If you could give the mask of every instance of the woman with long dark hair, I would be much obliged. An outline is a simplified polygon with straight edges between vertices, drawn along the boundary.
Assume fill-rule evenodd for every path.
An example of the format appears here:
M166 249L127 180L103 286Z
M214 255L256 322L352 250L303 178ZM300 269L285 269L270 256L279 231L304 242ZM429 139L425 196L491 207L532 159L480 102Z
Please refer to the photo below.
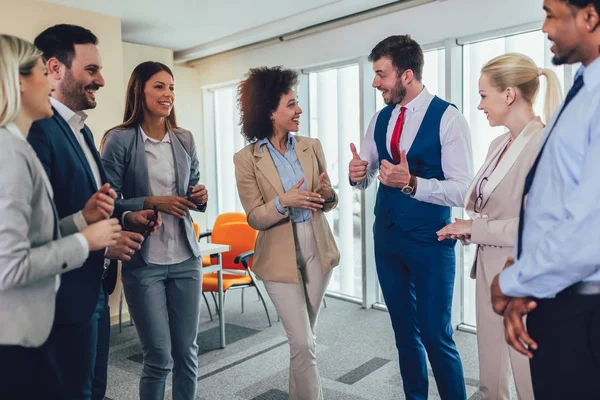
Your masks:
M104 165L113 187L119 195L115 207L120 211L136 211L144 209L154 209L161 212L163 224L154 235L146 239L141 250L123 265L123 285L130 313L133 318L143 349L143 371L139 388L140 398L146 400L164 399L166 379L169 372L173 370L173 399L195 400L197 381L197 342L202 282L200 253L189 210L204 211L208 197L205 187L198 184L200 176L194 139L190 132L177 126L174 109L174 76L166 65L156 62L144 62L135 68L128 83L124 123L106 132L101 151Z

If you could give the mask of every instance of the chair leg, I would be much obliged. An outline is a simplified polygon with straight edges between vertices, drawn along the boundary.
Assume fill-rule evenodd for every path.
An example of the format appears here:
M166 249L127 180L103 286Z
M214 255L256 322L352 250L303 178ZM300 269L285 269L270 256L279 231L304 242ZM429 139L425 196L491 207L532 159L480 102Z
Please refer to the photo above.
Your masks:
M272 325L270 318L270 317L266 304L265 300L258 285L255 285L255 287L259 296L262 301L267 317L270 328Z
M207 307L208 312L210 317L210 320L213 321L213 318L210 306L208 301L206 297L204 292L203 291L202 295Z
M122 285L120 289L121 290L120 294L119 307L119 332L122 333L122 313L123 305L124 293Z
M244 313L244 292L245 288L242 288L241 297L241 312Z
M213 299L215 305L216 313L219 314L219 309L217 301L215 294L215 292L211 292L211 295Z

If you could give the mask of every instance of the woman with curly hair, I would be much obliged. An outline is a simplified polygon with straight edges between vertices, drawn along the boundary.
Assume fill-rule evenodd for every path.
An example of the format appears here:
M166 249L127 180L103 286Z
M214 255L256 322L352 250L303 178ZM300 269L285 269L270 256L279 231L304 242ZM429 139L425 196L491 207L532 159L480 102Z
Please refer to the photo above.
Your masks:
M310 400L323 398L320 380L316 362L316 322L321 303L334 267L339 264L339 252L324 213L335 208L338 200L328 178L322 146L319 140L291 134L298 131L301 110L294 89L297 83L297 72L279 67L269 68L263 67L250 70L246 79L238 86L238 99L244 136L251 143L234 155L237 186L241 202L247 214L248 224L259 231L256 243L253 266L255 272L264 282L265 287L280 316L287 335L290 348L289 394L291 400L299 399Z

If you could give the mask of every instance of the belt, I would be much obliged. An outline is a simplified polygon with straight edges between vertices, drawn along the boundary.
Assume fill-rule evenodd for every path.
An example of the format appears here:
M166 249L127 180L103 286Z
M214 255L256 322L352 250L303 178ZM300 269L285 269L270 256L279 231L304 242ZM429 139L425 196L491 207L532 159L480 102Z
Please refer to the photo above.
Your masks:
M579 282L573 285L568 287L557 294L557 296L574 295L600 295L600 281L589 281L587 282Z

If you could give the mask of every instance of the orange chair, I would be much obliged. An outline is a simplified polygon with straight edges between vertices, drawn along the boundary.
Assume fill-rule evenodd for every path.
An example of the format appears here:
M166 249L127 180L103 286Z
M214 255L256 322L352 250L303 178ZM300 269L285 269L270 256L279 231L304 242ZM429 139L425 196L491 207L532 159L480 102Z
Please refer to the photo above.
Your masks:
M220 225L227 223L234 222L246 222L246 216L244 213L234 212L225 213L218 215L215 221L213 226L213 230ZM216 258L209 256L203 256L202 261L202 265L205 266L216 265ZM205 238L210 242L212 234L212 230L207 230L207 231L200 233L198 231L197 236L198 240Z
M267 317L270 326L272 326L269 314L264 297L260 288L257 284L257 279L252 270L252 261L255 243L258 232L249 226L247 222L232 222L216 225L212 231L212 240L214 243L227 244L231 247L230 251L221 254L221 260L223 271L223 307L225 307L226 296L229 290L238 289L243 289L252 287L256 288L259 297L263 304ZM213 299L218 310L215 293L218 293L218 277L217 273L204 274L203 281L203 292L209 292L213 295ZM226 273L226 271L240 271L237 273Z

